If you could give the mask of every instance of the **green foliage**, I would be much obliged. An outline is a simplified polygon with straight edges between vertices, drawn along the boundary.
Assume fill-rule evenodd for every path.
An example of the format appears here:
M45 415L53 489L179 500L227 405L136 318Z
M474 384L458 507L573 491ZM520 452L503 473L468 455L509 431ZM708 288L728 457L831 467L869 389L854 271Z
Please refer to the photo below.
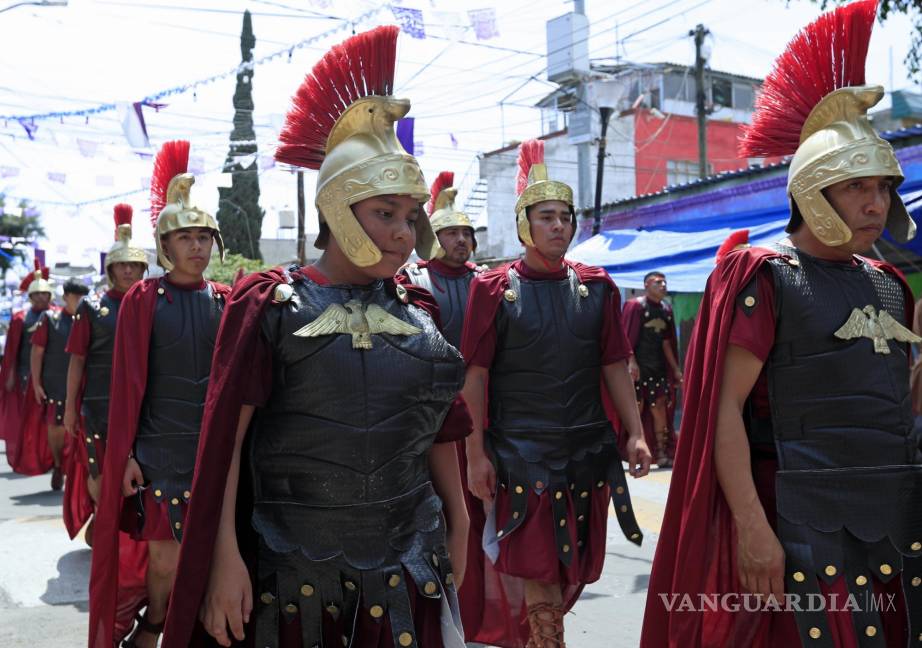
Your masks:
M251 259L239 254L231 253L227 253L223 263L216 260L212 260L205 273L206 278L229 285L232 285L238 270L243 269L245 274L262 271L271 267L260 260Z
M45 232L41 224L41 216L37 209L30 205L25 201L21 201L16 207L13 214L5 212L6 204L4 195L0 193L0 236L10 237L14 239L24 239L31 241L43 236ZM4 272L17 263L16 258L20 260L24 259L24 246L4 241L0 245L0 272Z
M922 44L922 0L879 0L878 10L880 21L886 21L892 14L905 14L910 17L913 27L911 38L910 49L904 61L911 75L911 80L917 82L922 81ZM848 4L850 0L811 0L824 10L839 5Z

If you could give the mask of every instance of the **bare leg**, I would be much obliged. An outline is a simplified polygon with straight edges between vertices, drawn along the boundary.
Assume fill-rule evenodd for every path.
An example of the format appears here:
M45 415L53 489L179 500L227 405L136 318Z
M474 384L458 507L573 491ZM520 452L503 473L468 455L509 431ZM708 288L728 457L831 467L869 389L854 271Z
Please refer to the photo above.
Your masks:
M564 639L562 600L562 593L559 585L537 581L525 580L525 600L527 605L530 630L530 638L526 648L565 648Z
M651 413L657 445L655 452L656 462L660 467L668 467L671 463L668 458L667 452L668 448L669 435L666 418L667 412L665 395L657 397L651 408Z
M63 486L63 475L61 470L63 451L65 440L65 428L61 425L49 425L47 430L49 446L53 456L54 468L51 480L51 486L52 490L60 490Z
M147 574L147 586L149 601L145 615L146 621L151 624L161 624L166 618L168 601L177 569L180 547L179 543L174 540L148 541L149 558ZM135 638L135 645L139 648L156 648L158 639L157 635L141 630Z
M87 480L87 486L88 492L94 504L98 503L99 496L101 491L101 483L102 475L95 477L88 475Z

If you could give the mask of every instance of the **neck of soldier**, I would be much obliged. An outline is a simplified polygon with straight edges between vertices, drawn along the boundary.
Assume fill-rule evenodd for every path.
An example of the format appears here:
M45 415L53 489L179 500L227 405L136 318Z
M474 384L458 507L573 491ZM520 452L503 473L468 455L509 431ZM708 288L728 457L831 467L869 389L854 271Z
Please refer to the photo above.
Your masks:
M813 233L808 226L804 223L794 232L789 235L789 239L795 248L811 256L821 259L839 262L846 262L852 260L853 256L853 252L847 244L843 246L833 247L827 245L821 242Z
M368 273L365 268L358 266L350 260L336 243L331 236L330 241L318 260L313 265L330 283L338 285L366 285L375 281L376 277Z
M561 270L564 266L564 255L556 256L548 256L541 252L537 247L531 246L525 246L524 263L530 269L539 272L547 273Z
M661 301L658 295L653 294L653 292L645 289L645 297L647 300L657 304Z
M169 281L174 284L181 285L191 285L199 283L203 281L204 277L203 273L196 273L185 271L177 266L174 266L166 275Z

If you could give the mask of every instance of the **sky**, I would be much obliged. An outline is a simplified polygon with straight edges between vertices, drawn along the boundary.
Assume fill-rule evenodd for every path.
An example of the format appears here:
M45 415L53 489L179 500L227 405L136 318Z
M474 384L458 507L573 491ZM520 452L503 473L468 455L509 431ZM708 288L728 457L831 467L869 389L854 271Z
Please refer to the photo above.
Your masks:
M234 70L240 61L239 37L243 9L251 10L256 37L255 58L279 55L256 66L252 76L255 124L261 160L261 205L267 212L262 235L277 235L277 211L294 208L295 180L289 171L271 165L271 157L290 98L306 74L327 49L355 32L395 21L390 5L360 0L69 0L66 7L21 7L0 13L0 190L12 198L29 198L41 209L49 240L43 242L50 262L93 263L112 240L112 206L121 201L135 206L135 237L143 244L153 246L146 212L152 152L166 139L189 138L199 171L192 199L202 208L215 212L233 116L234 74L161 99L162 109L144 108L152 150L132 150L122 132L118 112L37 120L32 140L17 117L52 111L84 110L112 102L135 102L169 88L184 87ZM540 112L531 106L555 87L545 77L545 22L573 10L573 3L563 0L404 0L393 5L422 10L426 39L399 36L396 94L412 100L419 160L428 179L452 169L462 197L477 178L477 155L508 142L540 135ZM817 4L796 0L650 0L645 2L585 0L590 22L589 57L639 62L694 63L694 45L687 32L701 22L712 32L710 68L762 78L790 38L820 13ZM903 60L909 47L911 24L903 15L875 27L868 58L868 80L892 89L918 89L908 78ZM498 36L480 41L469 26L468 10L494 9ZM317 230L312 208L315 173L307 172L308 232ZM16 0L0 0L1 11Z

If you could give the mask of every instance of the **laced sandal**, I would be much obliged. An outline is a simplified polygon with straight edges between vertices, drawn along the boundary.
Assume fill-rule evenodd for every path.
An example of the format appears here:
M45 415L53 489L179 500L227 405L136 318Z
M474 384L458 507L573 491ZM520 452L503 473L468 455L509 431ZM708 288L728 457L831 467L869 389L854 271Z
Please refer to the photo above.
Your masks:
M564 641L563 610L560 606L544 603L528 606L527 614L530 630L530 637L526 648L566 648Z

